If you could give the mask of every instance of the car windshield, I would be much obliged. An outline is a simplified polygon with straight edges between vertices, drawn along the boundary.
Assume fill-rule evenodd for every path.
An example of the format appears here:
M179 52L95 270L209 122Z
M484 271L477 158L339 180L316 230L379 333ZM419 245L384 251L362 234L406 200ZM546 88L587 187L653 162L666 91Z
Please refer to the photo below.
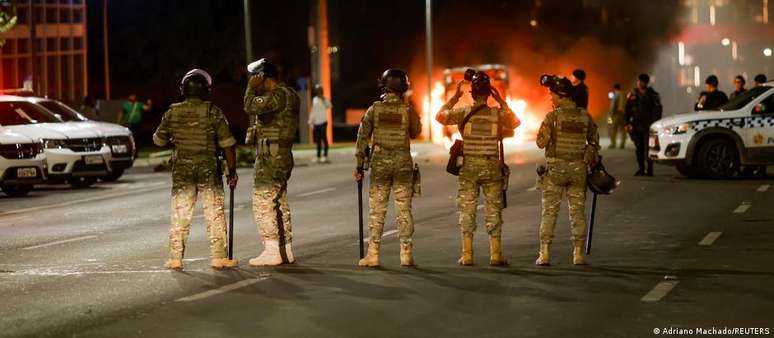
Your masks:
M742 95L736 97L720 107L719 106L719 110L726 111L736 110L742 108L760 95L772 88L767 86L760 86L751 89Z
M62 103L57 101L49 100L44 100L37 103L50 111L55 114L65 122L73 121L78 122L84 121L88 121L88 119L76 111Z
M62 121L47 111L29 102L17 101L13 102L8 101L4 102L0 102L0 126L13 125L33 124L37 123L62 122Z

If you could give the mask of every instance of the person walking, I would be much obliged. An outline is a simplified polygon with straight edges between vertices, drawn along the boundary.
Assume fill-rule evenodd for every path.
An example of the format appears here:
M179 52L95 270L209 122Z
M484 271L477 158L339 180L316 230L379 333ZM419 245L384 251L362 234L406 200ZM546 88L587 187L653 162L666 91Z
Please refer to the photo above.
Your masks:
M314 88L314 96L312 101L312 105L309 117L308 123L313 130L313 139L316 144L317 152L315 162L320 163L328 163L328 147L327 128L328 124L327 115L327 110L331 108L332 106L330 101L324 97L323 88L321 85L317 84Z
M618 137L620 134L620 149L624 149L627 137L625 131L625 119L626 97L621 91L621 85L617 83L613 85L613 90L610 94L610 107L608 121L609 119L609 133L611 142L608 149L615 149L618 142Z

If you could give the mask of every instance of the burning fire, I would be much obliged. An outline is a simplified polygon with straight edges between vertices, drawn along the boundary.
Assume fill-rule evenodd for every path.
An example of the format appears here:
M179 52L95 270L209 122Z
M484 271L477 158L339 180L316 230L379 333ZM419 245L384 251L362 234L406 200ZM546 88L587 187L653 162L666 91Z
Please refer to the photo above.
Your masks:
M450 135L445 135L445 127L435 120L435 115L445 102L443 98L445 89L441 81L435 82L429 99L426 94L422 101L425 121L423 121L426 125L430 125L431 141L437 144L443 144L448 150L455 140L462 139L460 133L457 131ZM506 101L508 105L521 122L520 126L514 130L515 135L504 140L504 144L513 145L520 144L535 139L538 130L542 119L538 114L528 110L528 103L523 99L510 97L506 97Z

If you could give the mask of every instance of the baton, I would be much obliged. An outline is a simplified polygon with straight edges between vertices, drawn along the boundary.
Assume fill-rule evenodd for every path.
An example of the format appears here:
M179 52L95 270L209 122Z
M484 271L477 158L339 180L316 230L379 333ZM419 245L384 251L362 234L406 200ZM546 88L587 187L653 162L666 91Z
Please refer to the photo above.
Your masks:
M359 254L361 259L364 258L364 242L363 244L364 239L363 210L362 193L363 185L362 180L357 182L358 202L358 212L359 234Z
M585 246L585 255L589 255L591 251L591 247L593 230L597 200L597 193L592 192L593 196L592 201L591 211L589 223L587 230L587 234Z
M234 214L234 194L235 188L230 186L230 193L229 214L228 237L228 254L229 260L233 260L233 236Z

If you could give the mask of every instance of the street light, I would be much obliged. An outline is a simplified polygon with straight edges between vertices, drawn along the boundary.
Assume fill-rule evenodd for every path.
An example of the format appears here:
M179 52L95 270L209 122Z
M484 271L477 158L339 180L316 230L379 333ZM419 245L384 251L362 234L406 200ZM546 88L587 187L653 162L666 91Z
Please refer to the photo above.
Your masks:
M772 49L770 48L765 48L763 51L763 55L767 57L770 57L772 54Z
M721 40L721 44L724 46L728 46L730 43L730 39L728 38L724 38Z

